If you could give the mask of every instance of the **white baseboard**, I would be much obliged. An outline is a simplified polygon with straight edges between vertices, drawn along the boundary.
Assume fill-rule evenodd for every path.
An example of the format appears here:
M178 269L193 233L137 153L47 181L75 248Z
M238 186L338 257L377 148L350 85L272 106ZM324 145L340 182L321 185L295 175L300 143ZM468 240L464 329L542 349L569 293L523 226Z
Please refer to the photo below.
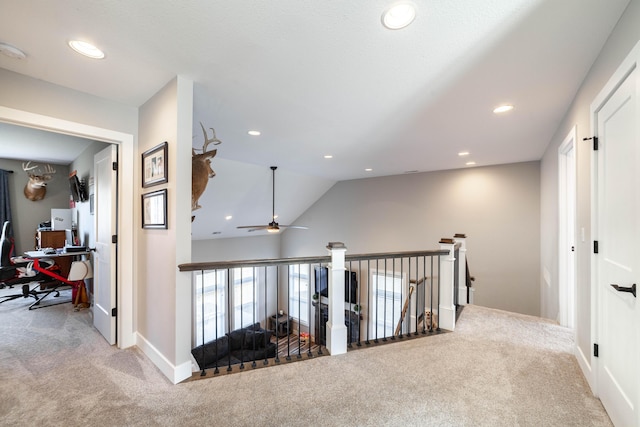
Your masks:
M580 347L576 345L575 352L576 358L584 376L591 389L592 393L597 396L597 392L595 388L595 384L593 376L594 374L590 361L590 356L584 354L584 353Z
M466 305L470 303L467 300L467 289L466 285L464 286L459 286L458 291L458 304L462 305Z
M188 378L192 375L192 365L191 360L185 362L177 366L173 364L154 346L144 337L140 333L136 333L137 339L136 338L137 345L143 352L174 385Z

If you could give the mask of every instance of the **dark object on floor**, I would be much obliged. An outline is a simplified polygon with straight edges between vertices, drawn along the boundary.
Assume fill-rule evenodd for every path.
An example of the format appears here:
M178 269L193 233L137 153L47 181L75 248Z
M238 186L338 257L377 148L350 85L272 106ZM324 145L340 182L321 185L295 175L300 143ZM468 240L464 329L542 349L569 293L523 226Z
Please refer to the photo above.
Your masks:
M243 362L272 358L276 356L276 344L271 342L272 331L262 329L260 323L256 323L247 327L232 331L217 339L204 344L195 348L191 351L199 366L202 369L218 367L236 364Z

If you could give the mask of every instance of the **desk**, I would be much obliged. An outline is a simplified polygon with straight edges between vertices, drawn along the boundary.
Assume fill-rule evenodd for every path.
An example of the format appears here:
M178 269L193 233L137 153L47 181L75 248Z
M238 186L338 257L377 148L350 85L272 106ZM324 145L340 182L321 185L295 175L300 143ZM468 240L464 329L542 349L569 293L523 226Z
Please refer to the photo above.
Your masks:
M66 230L37 230L35 238L35 246L36 252L45 248L62 248L67 244L66 239ZM62 257L55 260L60 269L60 276L67 277L69 272L72 259L67 257L63 258ZM68 242L68 244L72 244L72 242Z
M84 281L71 281L64 277L54 272L41 267L39 261L42 258L49 258L53 259L61 257L78 257L90 254L90 251L86 251L71 252L57 251L54 253L46 253L49 251L29 251L25 252L25 257L33 262L33 268L37 271L55 279L54 286L45 290L37 291L34 289L29 290L29 294L34 296L37 300L28 308L31 310L37 308L41 301L49 295L55 292L54 297L59 297L59 287L73 287L75 292L78 292L80 286L84 286ZM71 301L65 301L48 305L55 305L65 303ZM75 293L72 297L72 301L75 297Z

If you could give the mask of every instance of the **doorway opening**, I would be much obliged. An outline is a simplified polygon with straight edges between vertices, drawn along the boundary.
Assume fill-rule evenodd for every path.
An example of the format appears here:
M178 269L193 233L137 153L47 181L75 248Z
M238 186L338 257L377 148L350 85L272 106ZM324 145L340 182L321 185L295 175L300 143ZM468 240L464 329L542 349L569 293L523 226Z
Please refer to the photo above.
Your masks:
M575 153L576 127L574 126L558 149L559 165L559 192L559 255L558 259L559 265L559 310L558 321L563 326L575 329L575 302L576 290L575 275L576 270L575 259L576 243L575 239L576 233L576 157Z
M0 121L16 125L58 133L115 144L119 147L118 207L117 218L119 226L119 233L123 236L134 236L134 217L135 209L122 209L122 206L130 206L134 198L134 161L134 136L129 134L33 113L0 106ZM118 334L117 347L124 348L132 346L136 344L133 326L134 311L133 300L134 264L133 237L119 239L118 255L116 259L117 272L117 326Z

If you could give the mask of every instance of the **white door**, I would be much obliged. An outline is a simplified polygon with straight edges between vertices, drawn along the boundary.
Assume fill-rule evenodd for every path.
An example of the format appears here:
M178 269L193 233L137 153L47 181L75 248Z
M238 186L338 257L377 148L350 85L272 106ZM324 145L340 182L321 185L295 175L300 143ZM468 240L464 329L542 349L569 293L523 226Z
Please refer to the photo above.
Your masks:
M576 186L575 150L576 128L574 127L559 148L559 269L559 323L574 330L575 326L575 246Z
M640 372L640 309L636 298L632 293L621 291L640 281L640 145L638 128L640 120L637 92L640 88L638 84L639 71L635 70L628 75L617 89L612 90L611 96L596 113L597 121L598 149L595 155L597 160L596 180L597 187L596 239L599 243L598 252L595 256L596 268L597 345L599 355L597 361L597 392L615 426L640 426L639 404ZM620 292L611 285L622 287Z
M117 180L117 171L114 170L113 165L117 160L117 146L112 145L94 156L94 203L96 239L94 259L94 304L93 309L94 325L110 344L116 344L116 319L114 311L116 307L116 244L112 243L112 236L116 236Z

